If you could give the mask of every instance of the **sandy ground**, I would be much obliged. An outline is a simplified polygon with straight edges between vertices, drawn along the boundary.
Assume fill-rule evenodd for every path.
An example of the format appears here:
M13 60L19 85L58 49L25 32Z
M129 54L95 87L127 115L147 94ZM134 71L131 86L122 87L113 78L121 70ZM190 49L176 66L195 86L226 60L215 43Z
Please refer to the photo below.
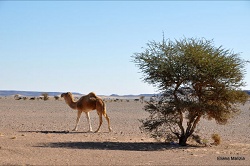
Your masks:
M181 147L177 145L169 145L157 142L150 138L139 130L140 122L137 120L147 117L147 113L143 111L143 104L134 101L126 102L107 102L107 110L111 120L111 125L114 131L109 134L106 121L103 124L99 133L92 133L86 132L88 129L87 121L84 114L81 118L79 125L79 130L75 132L70 131L74 128L76 116L76 111L70 109L63 100L57 101L52 99L47 101L38 100L21 100L7 99L3 97L0 100L0 165L249 165L250 161L250 102L243 106L239 106L242 110L241 114L224 126L217 125L214 121L207 121L202 119L198 127L200 136L212 143L211 134L216 133L220 134L223 142L218 146L198 146L194 143L186 147ZM90 113L93 129L96 130L98 123L98 118L95 111ZM235 156L237 160L232 160Z

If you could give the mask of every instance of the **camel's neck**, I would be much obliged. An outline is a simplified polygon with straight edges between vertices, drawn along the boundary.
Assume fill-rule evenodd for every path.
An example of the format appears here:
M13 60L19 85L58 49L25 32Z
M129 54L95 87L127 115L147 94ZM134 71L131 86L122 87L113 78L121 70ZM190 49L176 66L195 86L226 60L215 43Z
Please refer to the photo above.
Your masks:
M77 102L73 102L68 105L73 109L77 109Z
M71 100L67 100L66 102L69 106L69 107L73 109L77 109L77 102L73 101L73 99L69 99Z

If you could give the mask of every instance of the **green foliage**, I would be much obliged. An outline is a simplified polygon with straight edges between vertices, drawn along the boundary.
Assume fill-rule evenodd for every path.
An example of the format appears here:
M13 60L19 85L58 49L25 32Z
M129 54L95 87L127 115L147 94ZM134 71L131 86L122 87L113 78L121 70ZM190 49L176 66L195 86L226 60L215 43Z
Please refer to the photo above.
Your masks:
M198 39L183 39L179 41L173 41L163 38L162 42L158 43L154 41L147 44L145 51L141 53L135 53L133 57L136 64L143 73L144 81L157 87L162 94L153 98L145 107L145 111L149 112L150 116L146 119L141 121L143 129L151 133L155 137L168 133L172 133L179 139L179 143L185 145L187 138L194 132L195 128L201 117L209 119L215 119L218 124L226 124L227 120L239 111L234 103L244 103L247 99L247 94L240 89L244 84L243 80L245 72L244 66L246 61L240 59L239 55L227 49L221 47L215 47L212 40ZM183 123L185 119L188 122L185 130Z

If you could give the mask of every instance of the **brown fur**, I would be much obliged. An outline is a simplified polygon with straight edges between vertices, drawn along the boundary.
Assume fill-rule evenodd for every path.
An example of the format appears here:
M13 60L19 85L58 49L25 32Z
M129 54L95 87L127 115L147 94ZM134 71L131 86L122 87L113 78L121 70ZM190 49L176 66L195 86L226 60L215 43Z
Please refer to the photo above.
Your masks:
M74 99L72 93L68 92L67 93L63 93L62 92L61 97L63 97L66 103L73 109L78 110L76 124L74 129L72 130L76 132L80 117L82 112L85 112L89 125L89 131L92 131L92 129L89 116L89 112L93 110L97 110L97 114L99 115L99 126L97 130L94 132L98 132L102 124L102 115L105 117L108 123L108 128L110 132L112 130L110 126L110 120L107 114L106 113L106 107L104 101L93 92L91 92L87 95L81 97L78 101L74 101Z

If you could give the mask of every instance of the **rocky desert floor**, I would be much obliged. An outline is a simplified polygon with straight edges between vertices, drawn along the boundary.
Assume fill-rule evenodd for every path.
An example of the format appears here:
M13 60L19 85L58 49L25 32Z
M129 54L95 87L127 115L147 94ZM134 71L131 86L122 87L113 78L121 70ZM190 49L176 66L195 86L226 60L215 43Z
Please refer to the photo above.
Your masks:
M82 115L77 132L70 131L74 128L76 117L76 111L69 108L61 99L58 101L51 99L47 101L37 100L15 100L12 98L1 97L0 102L0 165L249 165L250 161L250 102L239 106L242 111L240 115L231 120L227 125L218 125L213 121L201 120L198 126L199 134L202 139L212 142L211 135L215 133L219 134L222 140L220 145L205 146L190 142L190 145L186 147L181 147L175 144L167 144L156 141L140 131L139 127L141 123L137 120L148 117L147 113L143 111L144 104L132 100L128 102L124 101L113 102L107 101L107 112L110 117L113 130L110 134L105 119L103 124L99 133L93 133L87 132L88 126L86 118L84 114ZM90 115L93 129L95 130L99 124L96 111L92 111Z

